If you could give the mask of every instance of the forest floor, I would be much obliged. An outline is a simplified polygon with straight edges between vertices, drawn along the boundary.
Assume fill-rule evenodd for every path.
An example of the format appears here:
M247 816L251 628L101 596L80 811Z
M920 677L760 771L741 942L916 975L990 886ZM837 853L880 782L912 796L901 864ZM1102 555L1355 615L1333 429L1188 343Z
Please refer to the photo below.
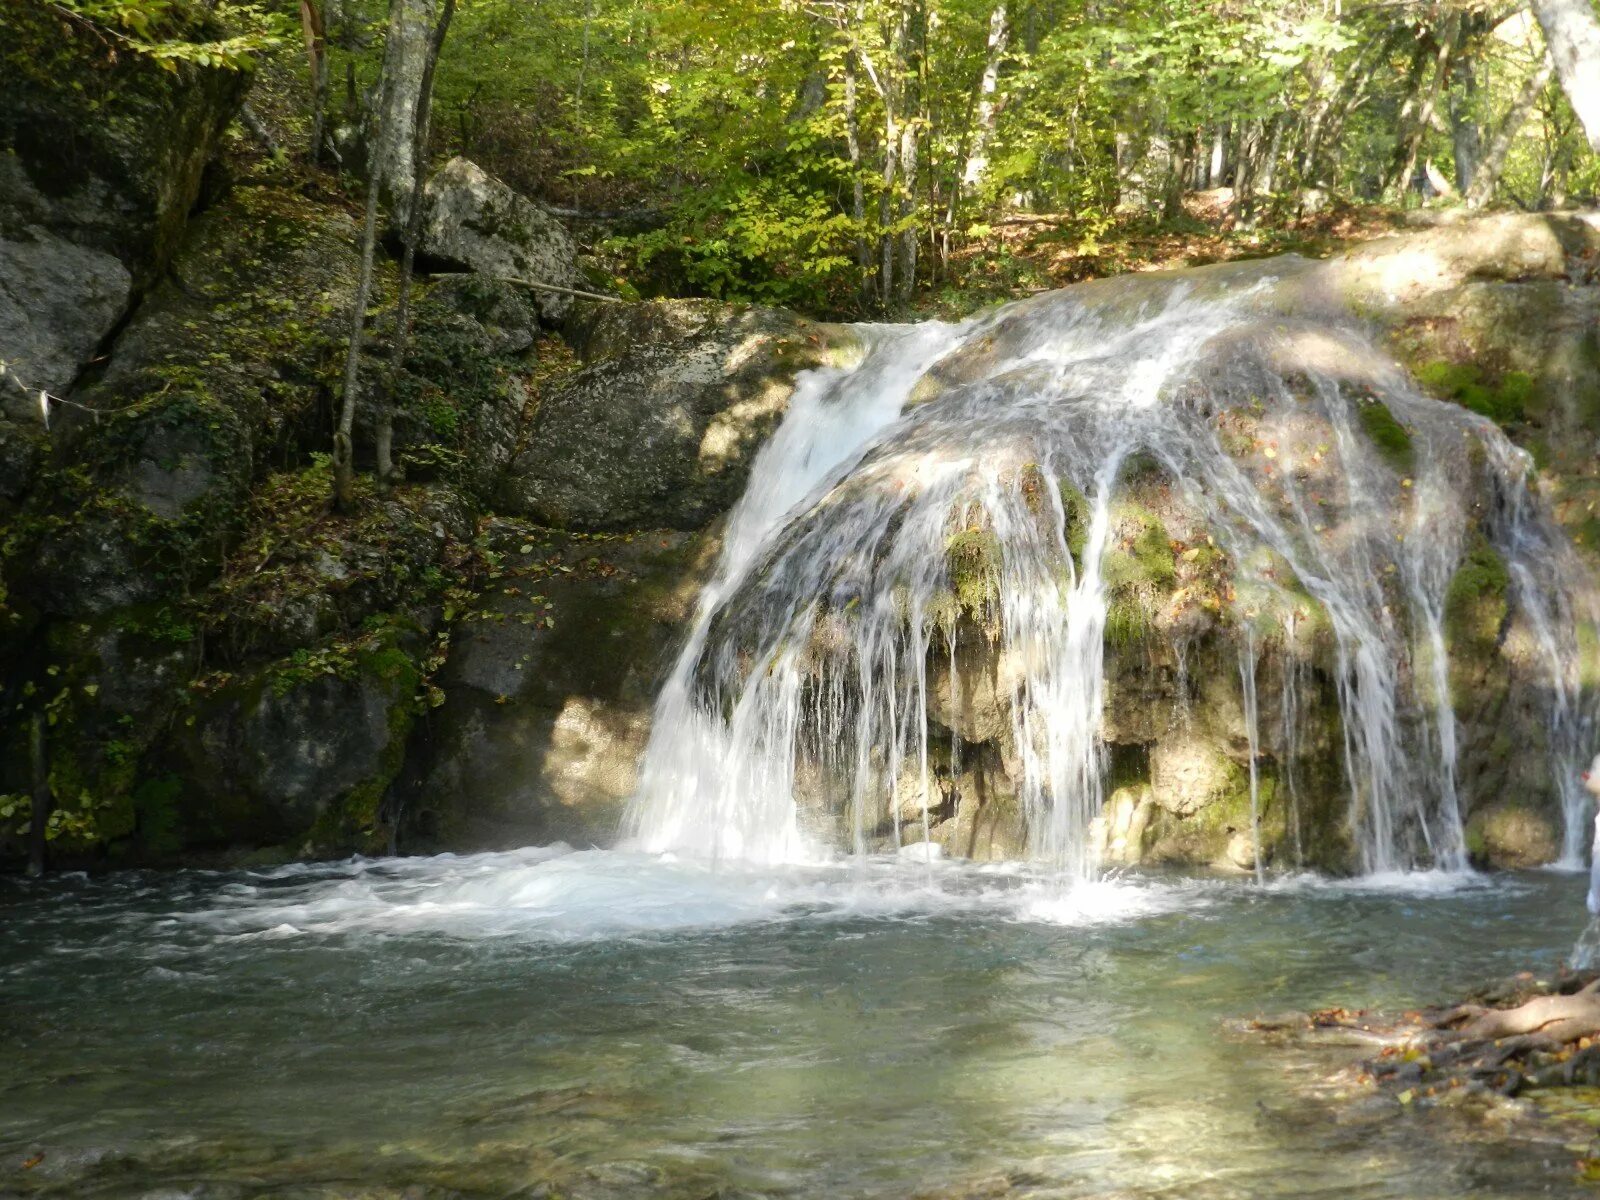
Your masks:
M1290 253L1319 258L1335 254L1351 245L1390 233L1405 225L1405 212L1389 206L1336 204L1314 215L1243 228L1230 214L1226 189L1186 195L1183 216L1159 223L1148 218L1120 218L1109 224L1068 214L1020 214L994 221L969 243L952 251L944 281L921 295L913 306L918 317L960 318L985 305L1094 279L1132 272L1167 270Z

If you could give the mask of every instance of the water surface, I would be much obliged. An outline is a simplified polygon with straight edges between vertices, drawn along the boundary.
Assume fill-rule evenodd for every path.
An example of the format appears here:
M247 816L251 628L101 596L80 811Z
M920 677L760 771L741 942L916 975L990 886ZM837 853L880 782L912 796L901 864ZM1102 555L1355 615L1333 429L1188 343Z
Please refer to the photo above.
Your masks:
M1075 888L1020 869L883 859L809 868L715 868L641 855L555 848L498 855L342 863L233 874L193 872L0 883L0 1195L214 1197L883 1197L1503 1197L1578 1193L1562 1138L1477 1139L1440 1114L1330 1107L1311 1084L1350 1051L1283 1049L1229 1035L1229 1018L1326 1005L1397 1005L1429 1000L1516 969L1552 967L1584 926L1581 891L1568 876L1540 872L1481 880L1430 876L1355 884L1144 875Z

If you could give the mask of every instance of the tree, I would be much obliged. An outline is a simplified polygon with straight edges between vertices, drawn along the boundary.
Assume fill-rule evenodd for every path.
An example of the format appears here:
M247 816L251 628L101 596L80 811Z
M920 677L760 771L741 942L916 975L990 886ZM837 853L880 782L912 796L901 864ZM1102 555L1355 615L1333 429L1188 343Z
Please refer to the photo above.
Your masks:
M341 400L333 438L334 499L337 509L347 512L354 506L354 420L360 394L360 367L373 274L380 206L386 188L392 195L391 209L414 235L413 220L419 213L421 167L418 140L425 137L435 64L454 7L453 0L446 0L441 20L433 22L431 0L391 0L377 102L368 118L368 171L358 283L352 303Z
M1534 0L1533 8L1542 30L1563 89L1583 128L1590 149L1600 154L1600 24L1590 0Z

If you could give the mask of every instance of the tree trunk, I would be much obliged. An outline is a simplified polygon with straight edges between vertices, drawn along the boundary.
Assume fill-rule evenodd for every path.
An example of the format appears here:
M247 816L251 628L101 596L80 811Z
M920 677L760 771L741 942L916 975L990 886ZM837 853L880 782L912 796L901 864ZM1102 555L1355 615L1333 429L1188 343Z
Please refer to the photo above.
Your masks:
M852 211L856 260L859 274L859 287L863 300L870 295L872 266L871 253L866 235L866 210L858 109L858 80L854 52L845 55L844 68L844 113L848 155L851 166L852 198Z
M369 161L358 284L352 303L340 408L333 436L334 505L338 511L348 513L354 506L353 424L360 388L360 361L365 331L366 310L370 297L377 236L378 214L385 171L379 162ZM415 110L408 110L403 122L392 92L411 88L389 75L390 62L404 65L399 47L410 35L409 26L417 0L391 0L387 38L395 41L395 47L386 42L384 68L378 83L379 100L369 118L367 145L393 144L393 131L384 127L390 120L401 121L406 132L404 162L390 161L390 168L404 167L408 200L415 175L409 168ZM415 71L414 83L421 84L421 69ZM414 49L426 43L412 43Z
M1308 131L1300 159L1299 185L1304 186L1323 186L1329 182L1329 172L1325 171L1324 147L1339 145L1348 117L1362 102L1378 66L1386 60L1403 35L1399 29L1391 29L1382 36L1370 41L1346 76L1335 98Z
M1010 31L1005 0L1001 0L991 12L985 64L979 83L974 109L970 144L961 175L959 189L970 193L980 186L988 165L987 147L996 126L998 111L996 96L999 72L1008 46ZM955 209L954 197L951 207L952 215Z
M407 206L413 190L412 147L429 46L436 24L436 0L390 0L389 18L373 136L369 139L368 171L379 183L379 199L402 228L408 220Z
M394 396L409 344L410 326L410 295L416 247L420 238L423 210L423 195L426 170L426 148L431 119L431 100L437 63L455 8L455 0L443 0L438 22L429 41L417 99L418 107L413 119L412 166L412 190L406 204L407 220L390 365L390 379L379 411L375 442L377 480L382 488L389 486L396 477L392 456Z
M1452 85L1447 96L1447 104L1454 160L1455 188L1464 194L1470 189L1482 152L1482 132L1477 115L1477 66L1469 55L1457 55L1452 72Z
M1394 155L1384 191L1398 199L1405 195L1414 175L1423 139L1433 119L1437 101L1461 41L1461 20L1458 14L1446 19L1445 27L1430 56L1426 47L1420 47L1413 61L1411 93L1401 111ZM1425 87L1421 82L1429 59L1434 65Z
M915 283L918 254L918 239L916 213L920 142L919 135L920 121L909 121L901 129L901 163L902 193L899 205L900 245L899 294L903 302L911 299Z
M312 81L311 128L308 149L309 160L314 164L321 160L325 133L326 115L330 79L326 40L326 33L331 13L327 9L332 0L319 5L316 0L300 0L300 13L310 76Z
M879 289L880 303L886 307L892 303L895 272L895 241L892 232L895 208L894 201L894 190L898 172L898 159L900 143L899 126L893 107L886 98L885 102L882 186L879 208Z
M53 806L53 796L49 779L46 746L46 724L44 714L35 712L32 717L30 726L29 749L31 776L31 807L27 874L36 878L45 872L48 824Z
M1225 122L1214 128L1207 174L1207 188L1216 188L1222 186L1226 164L1226 149L1228 128Z
M1554 72L1554 63L1547 53L1521 90L1496 131L1475 171L1470 187L1466 190L1466 202L1470 209L1480 209L1492 199L1502 173L1511 144L1531 113Z
M1582 126L1590 148L1600 154L1600 23L1590 0L1534 0L1533 6L1563 89Z
M915 287L919 246L917 215L920 159L924 132L930 123L926 103L926 11L920 0L910 0L904 10L901 60L904 80L903 109L907 118L901 129L900 171L902 187L898 208L899 244L899 298L909 303Z

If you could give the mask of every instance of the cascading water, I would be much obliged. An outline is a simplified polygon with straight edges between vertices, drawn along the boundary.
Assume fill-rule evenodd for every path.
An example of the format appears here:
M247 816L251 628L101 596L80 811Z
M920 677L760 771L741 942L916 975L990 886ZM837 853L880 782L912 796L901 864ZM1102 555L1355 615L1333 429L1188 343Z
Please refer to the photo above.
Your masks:
M1092 284L1023 301L961 326L869 327L861 363L808 375L731 519L720 565L660 702L629 829L643 848L775 861L936 841L959 853L977 853L981 823L1015 830L1003 847L1081 878L1097 866L1091 828L1108 792L1108 644L1194 672L1195 645L1231 643L1247 728L1233 760L1248 764L1252 840L1261 866L1262 755L1272 751L1286 858L1304 853L1301 771L1318 676L1339 714L1330 752L1348 815L1348 858L1366 873L1467 864L1458 763L1461 751L1447 627L1458 571L1473 554L1494 556L1548 678L1550 753L1567 812L1569 855L1580 856L1586 809L1576 774L1593 723L1577 663L1578 625L1595 617L1589 584L1570 547L1527 496L1528 460L1488 420L1423 395L1344 317L1298 315L1282 281L1311 269L1291 261ZM1278 678L1274 744L1262 746L1258 678ZM1173 726L1188 722L1186 676Z

